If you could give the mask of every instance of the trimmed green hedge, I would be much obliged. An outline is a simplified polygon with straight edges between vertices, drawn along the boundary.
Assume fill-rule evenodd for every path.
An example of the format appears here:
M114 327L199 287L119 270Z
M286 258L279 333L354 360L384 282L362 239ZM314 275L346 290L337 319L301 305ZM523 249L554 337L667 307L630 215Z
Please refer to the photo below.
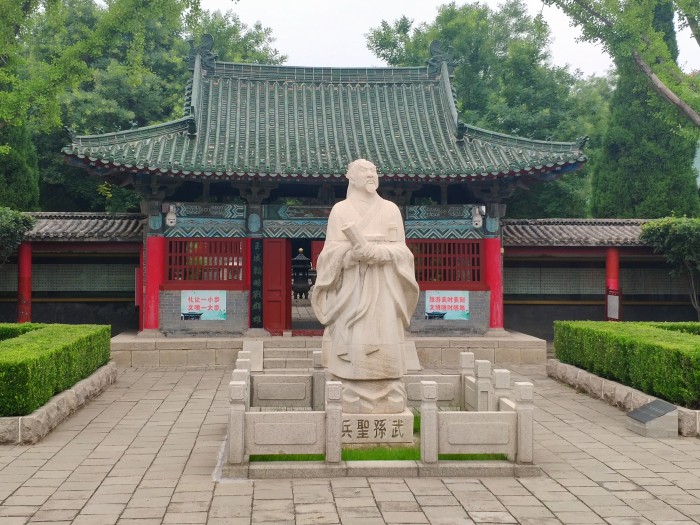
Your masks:
M110 358L110 327L99 325L18 325L0 324L0 409L0 416L21 416L29 414L44 404L53 396L71 387L108 362ZM4 337L14 331L17 337Z
M602 377L616 381L649 394L692 409L700 409L700 323L645 323L574 321L555 321L554 326L554 346L557 358L562 362L574 365Z
M45 326L44 324L30 323L12 324L8 324L0 323L0 341L17 337L25 333L39 329Z

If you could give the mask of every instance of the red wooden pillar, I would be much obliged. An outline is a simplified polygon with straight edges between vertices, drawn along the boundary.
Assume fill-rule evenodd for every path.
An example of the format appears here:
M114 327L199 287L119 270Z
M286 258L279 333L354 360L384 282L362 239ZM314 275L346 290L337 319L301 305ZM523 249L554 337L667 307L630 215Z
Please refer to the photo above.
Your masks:
M31 243L27 242L22 242L19 247L18 254L18 306L17 323L31 322L32 292L32 250Z
M617 247L608 247L606 255L606 288L609 290L613 290L617 291L620 289L619 276L619 251Z
M165 277L166 239L161 236L149 236L146 241L146 287L145 300L143 305L144 313L143 330L159 329L159 297L160 289Z
M619 277L619 249L616 247L608 247L606 253L606 320L611 321L619 321L621 318L621 293Z
M490 290L490 330L504 330L503 290L502 263L501 242L499 238L486 238L483 243L484 251L484 257L483 262L485 270L486 283Z

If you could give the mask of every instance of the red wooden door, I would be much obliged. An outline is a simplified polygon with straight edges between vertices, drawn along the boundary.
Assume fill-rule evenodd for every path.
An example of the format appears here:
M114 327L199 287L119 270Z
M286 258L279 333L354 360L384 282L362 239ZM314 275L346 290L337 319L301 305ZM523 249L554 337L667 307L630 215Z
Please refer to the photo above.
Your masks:
M325 241L321 240L311 240L311 258L312 266L315 270L317 267L317 261L320 254L323 248Z
M291 329L291 241L287 239L263 239L263 325L266 330L274 332Z

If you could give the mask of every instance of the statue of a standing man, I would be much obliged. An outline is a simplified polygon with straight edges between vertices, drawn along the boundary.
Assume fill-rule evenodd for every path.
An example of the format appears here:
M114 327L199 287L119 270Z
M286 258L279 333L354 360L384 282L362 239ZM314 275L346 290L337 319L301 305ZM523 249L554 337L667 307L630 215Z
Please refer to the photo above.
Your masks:
M343 411L358 413L398 413L405 409L406 396L402 378L405 372L404 330L408 327L418 300L419 288L415 279L413 255L406 245L402 217L397 205L377 195L378 179L376 167L368 160L360 159L349 164L347 175L349 182L346 200L337 203L330 213L325 244L317 263L318 274L312 298L312 306L319 321L326 326L323 343L323 360L329 371L343 382Z

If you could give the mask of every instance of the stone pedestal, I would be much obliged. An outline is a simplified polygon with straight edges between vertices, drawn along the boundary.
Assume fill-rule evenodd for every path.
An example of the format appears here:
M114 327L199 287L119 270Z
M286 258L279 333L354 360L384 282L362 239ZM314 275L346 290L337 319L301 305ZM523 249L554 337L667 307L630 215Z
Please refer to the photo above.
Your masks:
M353 414L342 413L341 440L343 444L370 444L375 445L405 443L413 443L413 413L407 409L400 413L388 414Z

